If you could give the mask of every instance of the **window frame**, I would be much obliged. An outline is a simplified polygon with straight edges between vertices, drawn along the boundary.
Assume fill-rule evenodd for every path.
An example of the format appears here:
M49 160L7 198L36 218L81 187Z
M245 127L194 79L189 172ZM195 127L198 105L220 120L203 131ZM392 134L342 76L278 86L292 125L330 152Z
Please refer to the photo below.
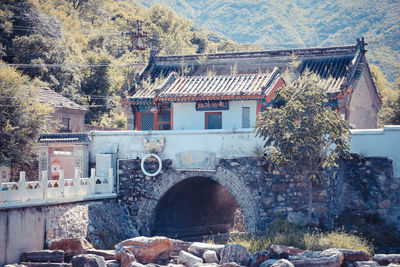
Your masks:
M221 128L218 129L223 129L222 113L223 112L205 112L205 129L209 129L208 126L208 115L213 114L220 114L221 116Z

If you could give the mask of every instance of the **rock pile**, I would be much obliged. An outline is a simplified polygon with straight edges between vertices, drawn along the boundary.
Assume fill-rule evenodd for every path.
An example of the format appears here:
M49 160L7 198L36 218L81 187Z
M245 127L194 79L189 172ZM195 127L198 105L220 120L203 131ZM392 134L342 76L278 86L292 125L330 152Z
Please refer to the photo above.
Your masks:
M194 242L187 242L158 236L154 237L147 237L141 236L125 240L115 245L115 250L96 250L85 238L78 238L55 240L49 243L48 250L27 252L22 255L20 264L6 265L6 267L16 266L39 267L130 267L157 267L161 266L174 267L237 267L241 266L256 267L315 267L319 266L332 267L370 267L381 266L400 267L400 254L376 254L373 258L367 252L344 249L329 249L322 251L304 251L294 247L278 245L272 245L269 250L259 251L252 254L243 246L239 244L222 245Z

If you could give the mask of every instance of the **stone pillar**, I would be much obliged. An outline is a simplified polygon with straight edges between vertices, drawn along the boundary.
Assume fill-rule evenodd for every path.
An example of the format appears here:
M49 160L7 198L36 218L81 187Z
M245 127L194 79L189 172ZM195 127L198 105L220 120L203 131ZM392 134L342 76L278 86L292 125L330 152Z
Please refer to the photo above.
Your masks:
M39 175L38 173L39 179L40 182L42 179L42 175L43 171L48 171L46 172L50 173L49 166L49 147L45 145L41 145L40 147L39 145L39 165L38 169ZM46 177L45 177L46 179L48 178Z

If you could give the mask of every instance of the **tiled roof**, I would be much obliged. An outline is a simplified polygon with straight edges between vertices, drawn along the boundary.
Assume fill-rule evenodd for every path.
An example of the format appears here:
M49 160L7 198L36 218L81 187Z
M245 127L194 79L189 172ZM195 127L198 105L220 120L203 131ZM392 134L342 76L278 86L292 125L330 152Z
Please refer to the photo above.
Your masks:
M76 110L86 111L86 109L80 105L67 98L56 92L48 88L38 88L39 96L39 101L42 103L47 103L49 104L56 109L63 108L71 109Z
M90 141L87 134L85 133L58 133L54 134L41 134L38 140L38 143L89 143Z
M315 59L308 59L303 61L301 65L300 73L302 73L307 69L312 72L317 74L321 80L320 82L327 92L336 92L340 91L342 85L346 79L349 67L354 57L345 56L343 57L330 58L324 59L325 58Z
M273 87L280 76L276 67L271 73L265 74L230 75L204 76L181 76L174 79L170 85L161 90L158 99L167 99L171 100L209 98L209 97L221 99L226 98L232 99L247 98L253 98L267 95Z

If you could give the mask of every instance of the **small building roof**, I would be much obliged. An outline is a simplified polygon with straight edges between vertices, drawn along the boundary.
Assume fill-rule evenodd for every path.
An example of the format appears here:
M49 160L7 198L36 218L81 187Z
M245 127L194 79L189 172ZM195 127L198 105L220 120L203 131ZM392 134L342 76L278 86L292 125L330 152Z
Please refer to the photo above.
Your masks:
M151 104L155 101L187 101L217 99L257 99L268 95L273 89L280 77L277 67L272 72L261 74L238 74L209 76L205 75L199 76L180 76L175 73L171 73L161 86L157 88L153 86L142 90L138 90L134 95L129 98L133 100L133 104Z
M85 133L55 133L53 134L41 134L37 142L42 144L45 143L89 143L90 141L88 135Z
M161 90L157 98L158 100L183 101L204 99L241 99L245 98L250 99L259 98L268 95L276 83L280 76L277 67L272 72L264 74L244 74L234 75L200 76L177 76L168 87L167 85L164 90Z
M48 88L42 87L38 88L39 96L39 101L42 103L47 103L49 104L56 109L64 108L68 109L84 111L87 111L87 109L69 99L54 91Z

